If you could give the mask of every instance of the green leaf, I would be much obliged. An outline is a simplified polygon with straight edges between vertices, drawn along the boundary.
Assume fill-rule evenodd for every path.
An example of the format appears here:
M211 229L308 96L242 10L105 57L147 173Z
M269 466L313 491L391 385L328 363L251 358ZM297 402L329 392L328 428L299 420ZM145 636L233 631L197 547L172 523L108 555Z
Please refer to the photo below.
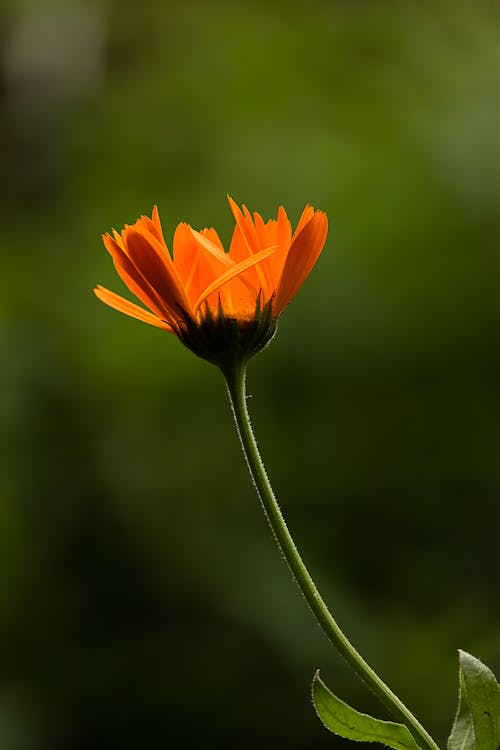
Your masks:
M379 742L396 750L420 750L419 746L407 728L401 724L380 720L359 712L335 696L325 685L320 678L318 671L314 678L312 689L313 701L317 714L327 729L340 736L351 740L369 742Z
M456 715L452 730L448 742L448 750L474 750L476 741L475 737L473 721L467 698L467 692L464 677L460 669L459 678L459 691L458 706Z
M496 750L500 744L500 688L493 673L480 661L464 651L459 651L459 695L457 712L451 733L448 742L448 750Z

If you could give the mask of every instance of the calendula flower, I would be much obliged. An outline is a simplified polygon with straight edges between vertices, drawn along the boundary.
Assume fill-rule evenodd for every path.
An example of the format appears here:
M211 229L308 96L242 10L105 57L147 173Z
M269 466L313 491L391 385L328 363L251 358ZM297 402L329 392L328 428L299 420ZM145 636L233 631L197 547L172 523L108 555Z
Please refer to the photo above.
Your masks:
M117 310L176 335L189 348L200 356L223 367L236 359L243 363L267 344L274 334L277 318L296 293L312 269L322 250L327 236L327 218L325 213L306 206L293 233L284 207L279 208L277 218L265 222L259 213L251 214L244 205L241 210L230 197L229 202L236 223L228 252L224 248L215 229L203 229L200 233L185 223L180 223L174 232L172 256L165 243L157 207L153 209L152 218L142 216L134 225L126 225L122 232L103 235L103 240L118 273L129 289L148 309L143 308L100 286L94 290L99 299Z

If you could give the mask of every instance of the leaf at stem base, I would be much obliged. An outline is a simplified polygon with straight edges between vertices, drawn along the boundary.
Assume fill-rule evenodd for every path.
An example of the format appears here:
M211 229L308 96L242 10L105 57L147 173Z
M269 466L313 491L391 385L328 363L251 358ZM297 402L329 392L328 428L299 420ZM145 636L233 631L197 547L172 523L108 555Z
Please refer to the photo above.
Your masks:
M332 693L322 681L318 671L314 678L312 688L313 702L317 713L324 726L332 732L344 738L356 741L371 742L378 742L396 750L420 750L419 746L408 729L402 724L381 720L359 712L351 707Z
M500 688L492 671L479 660L464 651L459 651L459 693L457 713L448 742L448 750L497 750L500 744Z

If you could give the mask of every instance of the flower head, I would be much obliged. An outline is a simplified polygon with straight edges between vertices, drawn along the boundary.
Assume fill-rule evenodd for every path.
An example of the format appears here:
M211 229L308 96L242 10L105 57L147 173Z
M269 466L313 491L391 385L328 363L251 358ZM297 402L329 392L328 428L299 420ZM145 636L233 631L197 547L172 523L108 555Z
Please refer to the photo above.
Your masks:
M148 309L139 306L100 286L94 290L97 297L110 306L128 315L177 335L184 344L200 356L223 367L231 361L244 362L268 343L274 334L278 316L296 293L312 269L325 243L327 232L327 218L325 213L306 206L293 233L284 207L279 208L277 218L265 222L258 213L251 214L244 205L241 209L229 198L235 224L229 251L225 251L215 229L203 229L200 233L185 223L180 223L175 230L171 257L164 239L157 207L153 209L152 218L142 216L134 225L126 225L122 232L103 235L103 240L118 273L129 289Z

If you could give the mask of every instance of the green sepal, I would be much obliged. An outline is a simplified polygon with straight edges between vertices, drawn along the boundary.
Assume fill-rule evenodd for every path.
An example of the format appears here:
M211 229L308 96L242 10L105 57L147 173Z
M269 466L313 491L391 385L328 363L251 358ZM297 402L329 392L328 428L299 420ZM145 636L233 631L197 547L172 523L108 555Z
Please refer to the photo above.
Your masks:
M448 750L497 750L500 744L500 688L492 671L479 660L464 651L459 651L459 692L457 712L448 742Z
M318 670L313 680L312 691L313 703L318 716L326 728L332 732L346 739L365 742L378 742L396 750L421 750L419 746L408 729L402 724L381 720L359 712L351 707L332 693L321 680Z
M275 334L277 322L273 312L272 298L262 306L260 293L256 299L255 311L252 319L241 319L226 315L219 296L217 313L213 313L207 301L201 311L200 320L191 318L187 312L180 309L181 320L176 328L176 334L183 344L200 357L220 367L225 374L233 371L235 367L241 367L252 357L263 349L272 339Z

